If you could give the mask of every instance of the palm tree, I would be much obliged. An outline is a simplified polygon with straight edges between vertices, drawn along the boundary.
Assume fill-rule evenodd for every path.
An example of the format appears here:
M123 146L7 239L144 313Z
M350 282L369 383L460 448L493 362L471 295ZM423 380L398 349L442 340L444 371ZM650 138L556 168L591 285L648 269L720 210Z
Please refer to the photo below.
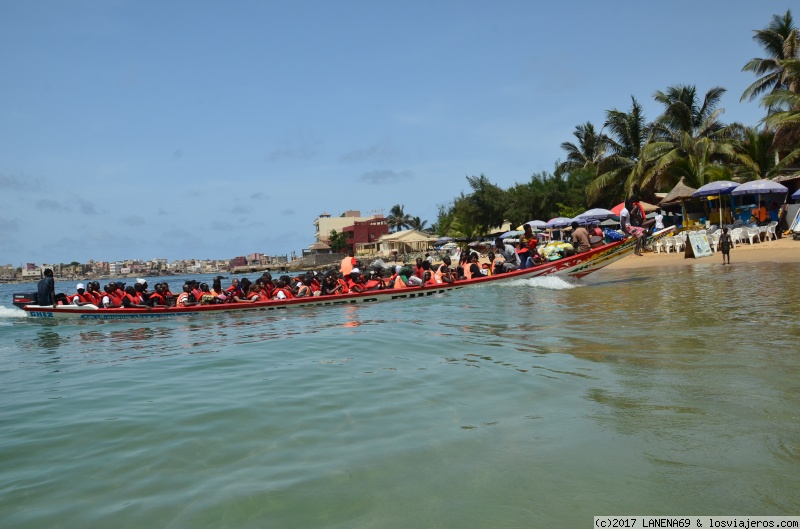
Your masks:
M759 129L755 127L746 127L735 125L737 138L733 142L734 150L749 163L736 163L731 167L733 180L744 182L746 181L764 178L770 178L776 175L775 144L776 133L768 128Z
M567 160L561 164L561 168L568 171L580 168L595 168L605 155L606 149L606 143L602 135L595 132L595 128L591 122L587 122L584 124L576 126L573 134L578 141L577 145L570 142L563 142L560 147L567 152Z
M633 96L630 112L623 112L616 109L608 110L603 128L609 131L604 139L609 154L600 161L597 176L587 188L587 196L589 204L618 202L631 194L631 189L636 181L636 176L641 170L640 162L642 149L646 143L650 132L650 127L647 123L641 106Z
M397 232L409 226L410 217L404 211L404 205L400 204L396 204L391 208L389 216L387 218L387 222L391 231Z
M779 90L765 96L762 100L762 105L774 111L764 119L764 123L775 131L775 150L780 151L781 159L776 163L774 171L780 171L800 158L800 109L800 94L789 90ZM800 61L795 61L794 67L800 68Z
M706 92L702 102L698 100L696 87L687 85L677 85L668 88L666 92L656 91L654 99L665 106L664 113L653 122L651 139L642 150L643 171L636 175L640 189L654 190L660 187L670 187L676 184L681 176L685 176L687 185L702 185L708 182L714 173L710 164L739 158L731 143L733 130L718 120L723 109L716 108L726 89L717 86ZM742 159L740 163L748 163Z
M419 216L409 218L408 227L419 231L423 231L426 229L427 221L423 221Z
M798 59L800 50L800 42L798 38L798 31L794 24L791 13L788 9L785 15L773 15L772 19L768 26L761 30L756 30L753 39L762 46L768 54L768 58L753 58L743 67L742 71L749 71L760 77L745 90L741 97L741 101L754 99L761 94L786 89L796 92L800 89L796 78L787 78L783 60Z

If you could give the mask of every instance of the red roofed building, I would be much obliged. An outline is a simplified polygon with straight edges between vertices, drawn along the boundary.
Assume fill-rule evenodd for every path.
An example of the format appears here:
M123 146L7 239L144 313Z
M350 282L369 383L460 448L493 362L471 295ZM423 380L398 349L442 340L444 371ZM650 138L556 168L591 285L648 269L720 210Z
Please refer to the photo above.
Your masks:
M376 216L368 220L362 221L356 221L353 225L344 227L343 231L346 235L346 242L349 249L355 250L356 244L373 243L377 241L380 237L389 233L389 228L386 217L381 216Z

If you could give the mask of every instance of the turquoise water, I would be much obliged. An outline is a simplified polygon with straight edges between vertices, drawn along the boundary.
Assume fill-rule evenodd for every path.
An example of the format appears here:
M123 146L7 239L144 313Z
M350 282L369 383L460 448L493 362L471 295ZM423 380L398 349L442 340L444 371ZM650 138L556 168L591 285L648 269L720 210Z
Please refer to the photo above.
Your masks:
M800 288L800 263L720 266L704 263L677 270L602 271L573 284L552 277L476 287L439 296L358 306L307 308L273 314L237 314L158 321L57 323L25 320L10 304L11 293L25 287L0 285L0 468L0 528L88 527L473 528L590 527L593 514L798 514L800 510Z

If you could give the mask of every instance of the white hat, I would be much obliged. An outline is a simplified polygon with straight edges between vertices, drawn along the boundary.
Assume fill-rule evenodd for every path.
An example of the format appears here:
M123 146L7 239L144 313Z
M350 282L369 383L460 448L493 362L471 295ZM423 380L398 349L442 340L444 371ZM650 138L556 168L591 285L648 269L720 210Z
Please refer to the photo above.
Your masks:
M360 273L360 270L358 268L354 268L351 270L351 274L356 273Z
M84 289L85 289L85 285L83 283L79 283L76 288L77 290Z
M395 269L396 273L398 273L402 270L402 266L398 265L397 265Z
M137 285L138 284L145 284L147 280L143 279L140 278L136 280Z

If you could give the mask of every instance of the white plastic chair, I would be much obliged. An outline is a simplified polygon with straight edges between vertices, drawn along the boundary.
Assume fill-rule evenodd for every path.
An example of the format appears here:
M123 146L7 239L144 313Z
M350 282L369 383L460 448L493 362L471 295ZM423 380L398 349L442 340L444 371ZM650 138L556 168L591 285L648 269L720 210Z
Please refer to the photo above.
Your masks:
M737 227L730 231L731 239L734 248L735 248L737 243L741 244L743 242L742 237L742 228Z
M753 239L759 240L759 232L758 228L746 228L746 234L743 227L742 234L746 236L750 245L754 245Z
M663 238L658 240L657 240L655 244L655 249L656 253L661 253L662 249L664 249L664 242Z
M707 237L709 244L715 254L718 250L718 246L721 232L718 231L713 234L712 235Z
M673 242L676 253L682 250L686 243L686 233L681 233L673 238L674 240Z
M777 222L773 221L767 227L764 240L765 241L772 239L776 240L777 239L776 230Z
M673 246L675 239L676 238L671 236L669 237L665 237L663 240L663 245L666 253L670 253L671 250Z

